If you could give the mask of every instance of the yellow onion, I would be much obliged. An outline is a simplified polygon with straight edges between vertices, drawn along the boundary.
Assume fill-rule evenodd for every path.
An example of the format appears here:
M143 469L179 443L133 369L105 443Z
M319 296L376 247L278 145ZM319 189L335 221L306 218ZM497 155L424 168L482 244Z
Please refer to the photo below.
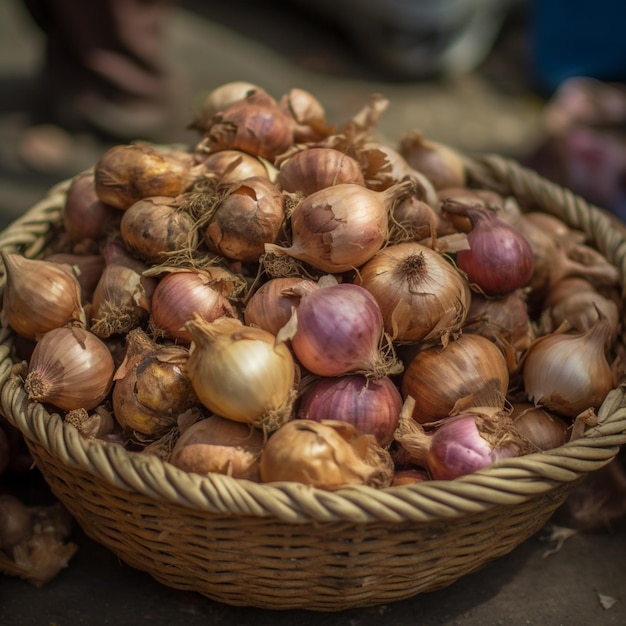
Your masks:
M241 100L245 99L248 94L257 91L263 91L260 87L255 84L245 81L231 81L218 86L214 88L207 93L200 97L199 101L195 108L192 127L201 131L205 131L210 127L213 117L218 113L232 104Z
M264 436L262 432L246 424L211 415L194 423L185 429L175 443L169 462L183 471L201 474L216 473L230 476L238 479L259 480L259 459L264 443Z
M437 252L416 242L404 242L383 248L361 267L354 281L369 291L377 301L383 317L385 331L395 342L416 342L422 340L444 340L458 332L466 318L470 302L470 290L467 282L450 262Z
M101 338L108 338L113 335L126 333L143 323L148 317L150 309L150 302L157 280L151 276L144 276L143 272L148 268L145 264L129 255L122 244L111 240L103 249L106 265L94 292L90 314L90 329Z
M473 334L463 334L442 348L438 346L427 347L418 352L406 366L401 384L401 391L404 398L411 396L415 402L414 419L421 423L433 422L455 414L471 406L504 407L509 381L509 372L504 355L496 345L487 338Z
M210 250L230 259L246 262L255 262L264 251L264 245L275 241L281 229L285 216L284 210L285 198L275 185L266 178L260 177L254 177L230 184L223 198L219 200L204 233L204 243Z
M164 261L170 253L182 250L192 250L196 248L199 242L193 218L187 213L179 208L175 199L163 196L155 196L139 200L131 205L123 214L120 224L120 233L127 249L134 256L150 264L154 264Z
M198 403L197 398L186 370L189 353L187 347L167 344L159 344L153 341L140 329L134 329L127 335L127 352L124 360L115 373L112 397L112 405L116 420L125 429L154 437L175 426L177 417Z
M260 461L261 482L295 481L323 489L331 490L350 485L365 485L377 488L389 487L393 478L393 463L389 453L378 444L374 436L361 434L351 425L342 421L327 420L320 423L309 420L294 420L285 424L270 436L263 450Z
M612 372L605 353L606 340L612 331L610 323L604 315L599 312L599 316L589 330L582 332L558 332L541 337L532 344L526 354L523 366L523 379L525 392L529 400L537 405L541 405L565 417L574 418L588 408L598 409L614 385Z
M81 302L81 292L79 283L71 270L58 264L43 260L29 259L19 254L0 251L6 273L6 284L4 289L2 315L4 322L10 326L15 333L27 339L35 339L50 330L69 324L85 326L85 315Z
M300 149L280 163L276 181L278 188L291 193L299 192L305 195L309 195L321 189L339 184L350 183L366 185L358 161L336 149L323 147L312 147L304 149Z
M209 323L197 317L184 325L193 338L187 367L193 387L201 403L214 413L228 419L261 427L265 430L273 430L292 417L292 408L295 396L296 365L290 350L271 333L263 329L244 325L236 319L223 317Z
M97 406L107 397L112 386L115 367L113 358L106 344L91 332L81 328L65 327L51 330L44 334L34 348L28 367L28 372L23 386L30 400L51 404L65 411L82 408L88 410Z
M220 184L225 184L238 182L251 177L257 177L270 178L270 174L275 174L268 163L264 162L257 157L246 153L240 150L222 150L204 156L201 161L204 176L215 180Z
M386 242L388 235L388 220L394 204L411 193L413 189L412 181L405 181L378 193L356 183L345 183L322 189L308 196L297 205L291 215L292 242L289 246L266 244L265 251L278 256L290 256L305 262L319 270L330 273L341 273L358 267L370 259Z
M115 145L102 154L94 168L94 183L97 196L104 203L121 210L125 210L137 201L148 197L159 196L176 197L185 191L193 182L195 174L193 167L195 164L193 155L179 150L164 150L140 143Z

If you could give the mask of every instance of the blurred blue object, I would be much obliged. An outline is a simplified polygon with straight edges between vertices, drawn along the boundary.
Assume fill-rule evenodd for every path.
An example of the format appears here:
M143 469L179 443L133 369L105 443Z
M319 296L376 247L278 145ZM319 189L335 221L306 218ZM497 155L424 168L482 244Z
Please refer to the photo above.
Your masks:
M539 87L552 93L562 82L571 77L584 76L611 82L626 82L626 37L624 31L626 24L626 0L598 0L592 3L581 0L534 0L531 13L531 39L533 70Z

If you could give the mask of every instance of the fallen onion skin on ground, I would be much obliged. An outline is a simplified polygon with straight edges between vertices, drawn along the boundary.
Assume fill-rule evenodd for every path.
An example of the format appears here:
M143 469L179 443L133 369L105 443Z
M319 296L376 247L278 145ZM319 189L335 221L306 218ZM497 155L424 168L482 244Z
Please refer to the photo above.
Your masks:
M299 88L275 98L257 85L238 81L217 87L201 104L189 126L199 131L196 144L188 146L151 146L141 142L117 146L103 154L90 175L75 179L54 238L39 257L70 253L77 260L55 266L73 272L88 264L87 253L108 259L96 284L90 279L71 300L83 309L68 322L101 339L116 368L118 396L125 385L137 396L130 361L131 332L141 331L173 358L193 382L194 398L165 410L152 429L116 414L110 387L68 406L63 399L37 396L37 400L66 412L66 420L94 445L103 441L177 462L188 471L221 473L250 480L299 481L325 490L360 484L376 488L433 478L423 461L409 460L396 441L356 430L339 409L317 425L296 411L310 377L362 376L368 384L390 380L403 402L414 396L417 407L411 419L418 430L431 428L425 422L451 420L476 404L494 406L501 411L514 402L545 403L546 390L531 383L555 376L531 354L541 341L588 331L603 313L609 326L597 342L604 354L602 383L572 408L550 399L551 409L571 431L580 411L595 410L611 387L624 379L625 350L620 338L623 310L619 270L587 242L586 235L502 192L468 179L463 156L433 142L419 129L408 130L397 148L376 138L376 124L390 102L376 94L350 119L334 125L315 96ZM441 208L451 202L483 207L524 235L531 247L534 265L532 279L517 291L485 296L459 267L459 253L471 246L473 221ZM320 293L330 284L366 291L376 305L375 325L382 327L353 368L338 367L337 345L342 342L359 354L366 332L358 324L353 336L322 326L312 334L329 369L319 369L296 335L307 313L304 284ZM197 432L220 420L264 438L259 455L248 469L237 469L234 462L207 464L204 455L191 460L172 448L193 438L184 414L204 424ZM179 290L154 302L156 284L173 272L206 273L208 282L228 303L217 320L198 322L196 305L163 311L169 301L186 299ZM389 296L395 280L385 273L378 287L366 290L375 256L388 256L394 249L419 249L442 269L430 283L410 280L399 295ZM136 203L149 210L138 222L149 225L158 206L175 206L190 230L159 251L145 245L142 229L128 237ZM563 328L563 314L549 296L569 288L563 282L575 278L587 281L584 296L566 306L566 319L575 311L577 328ZM16 368L25 373L41 333L33 332L25 339L14 327ZM589 371L590 351L584 347L571 354L572 368ZM226 219L218 214L229 190L238 209ZM254 349L227 356L233 346L262 339ZM81 225L80 215L92 215L98 230ZM288 455L300 447L298 457L275 463L272 456ZM244 229L241 214L254 220L252 231ZM18 308L15 319L33 317ZM3 320L8 320L9 302L4 301ZM187 395L174 385L173 398ZM341 467L336 466L335 448L340 449ZM219 322L207 336L204 326ZM217 350L215 337L227 337ZM282 439L305 443L279 445ZM356 315L349 305L344 318ZM189 358L176 361L187 348ZM479 342L479 350L463 348Z

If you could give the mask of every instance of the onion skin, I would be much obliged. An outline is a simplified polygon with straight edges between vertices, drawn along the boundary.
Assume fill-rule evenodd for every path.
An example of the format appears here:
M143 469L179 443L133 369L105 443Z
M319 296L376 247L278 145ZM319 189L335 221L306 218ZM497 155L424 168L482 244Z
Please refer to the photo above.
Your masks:
M206 321L211 322L221 316L236 317L235 311L229 301L213 286L215 282L209 273L202 270L190 268L183 268L169 273L159 280L152 295L150 325L152 330L156 333L177 341L188 346L192 340L192 336L185 328L186 322L193 320L195 313Z
M264 434L259 430L253 429L248 425L213 415L196 422L183 431L174 446L169 462L183 471L201 474L217 473L230 476L234 478L259 481L259 459L264 443Z
M345 421L351 424L361 433L373 435L381 446L385 447L391 443L398 421L403 402L399 390L388 376L369 381L364 375L348 375L332 378L323 378L313 382L311 386L307 387L300 400L297 416L301 419L309 419L319 422L331 419Z
M295 322L296 331L287 337L291 339L291 346L299 362L312 373L321 376L337 376L350 373L365 373L375 376L381 368L381 355L379 349L383 333L383 321L379 305L371 294L362 287L348 283L339 283L310 291L303 295L299 304L292 317Z
M72 271L55 263L43 260L29 259L19 254L0 251L6 274L6 284L4 289L2 314L4 322L10 326L15 333L27 339L35 340L50 330L69 324L85 326L85 314L82 306L80 285Z
M170 151L158 150L146 144L137 143L128 145L123 144L110 148L100 158L94 167L94 183L97 196L104 203L123 211L139 200L150 197L159 196L175 197L181 194L192 184L194 159L193 155L180 151Z
M401 383L401 391L404 399L410 396L414 399L415 412L414 419L423 424L440 420L471 406L498 406L503 407L509 384L509 372L505 358L497 346L489 340L479 335L463 334L458 339L449 342L445 348L429 347L417 353L407 364Z
M89 410L100 404L108 395L112 387L115 368L113 358L106 344L95 335L85 329L65 327L52 330L43 335L34 348L24 385L29 399L51 404L65 411L82 408Z
M385 332L396 342L412 342L443 339L445 343L450 336L459 331L466 317L471 300L469 285L453 266L438 253L427 247L415 242L407 242L385 247L360 268L355 281L370 292L378 302L383 318Z
M373 436L361 434L352 426L344 422L331 420L318 423L311 420L294 420L286 423L271 436L265 445L260 461L261 482L294 481L330 491L348 485L366 485L378 488L389 487L393 478L393 463L388 452L378 445Z
M193 338L188 365L188 371L195 391L201 403L211 411L225 418L254 425L268 431L276 430L281 424L292 417L292 406L295 396L296 365L290 350L271 333L259 328L245 326L236 319L221 317L210 324L196 317L185 325Z

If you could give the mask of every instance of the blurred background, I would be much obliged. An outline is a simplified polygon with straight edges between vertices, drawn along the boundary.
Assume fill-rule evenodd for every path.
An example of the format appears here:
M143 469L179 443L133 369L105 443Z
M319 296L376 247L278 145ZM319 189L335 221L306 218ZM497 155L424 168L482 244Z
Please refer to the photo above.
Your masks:
M554 0L385 0L282 0L217 2L154 0L77 3L72 1L4 0L0 5L0 189L0 216L3 226L31 206L49 186L91 165L107 146L136 139L188 142L196 137L187 127L200 97L217 86L237 79L253 82L277 97L293 87L307 89L321 101L331 122L340 124L358 111L372 93L381 93L391 101L377 129L384 139L393 143L406 131L418 128L430 138L444 141L468 153L495 152L523 161L615 212L623 213L624 125L626 107L620 81L625 77L626 58L620 37L611 37L625 10L618 0L595 2L593 13L579 0L569 2L566 15ZM567 134L576 126L574 138Z

